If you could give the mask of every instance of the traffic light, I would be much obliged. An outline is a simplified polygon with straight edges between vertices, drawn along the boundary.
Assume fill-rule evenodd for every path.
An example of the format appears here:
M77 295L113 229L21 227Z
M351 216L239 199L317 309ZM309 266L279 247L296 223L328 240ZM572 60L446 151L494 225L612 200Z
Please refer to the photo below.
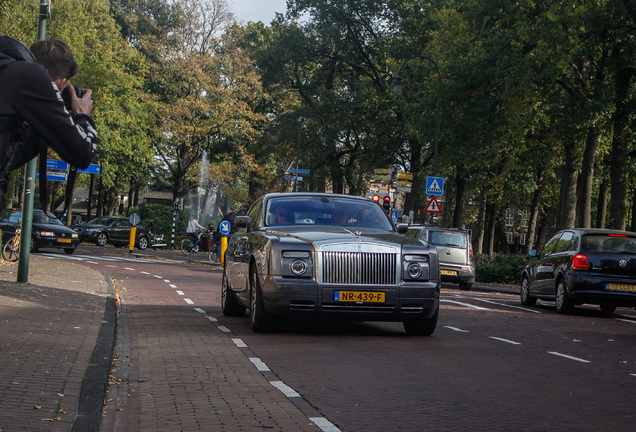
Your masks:
M391 209L391 197L387 195L383 199L383 208L388 211L389 210Z
M377 203L379 203L380 198L379 195L375 194L372 196L372 200Z

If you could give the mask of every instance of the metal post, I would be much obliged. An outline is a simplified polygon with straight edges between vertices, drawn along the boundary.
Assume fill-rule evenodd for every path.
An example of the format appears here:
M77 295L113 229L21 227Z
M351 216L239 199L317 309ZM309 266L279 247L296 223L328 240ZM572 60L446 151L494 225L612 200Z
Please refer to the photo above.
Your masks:
M21 233L21 242L19 254L19 259L17 275L17 282L28 282L28 272L30 256L30 249L32 233L32 225L34 202L34 180L36 176L37 166L37 157L28 162L25 168L24 185L24 197L22 210ZM50 18L50 7L49 0L40 0L39 18L38 27L38 40L45 40L47 18Z

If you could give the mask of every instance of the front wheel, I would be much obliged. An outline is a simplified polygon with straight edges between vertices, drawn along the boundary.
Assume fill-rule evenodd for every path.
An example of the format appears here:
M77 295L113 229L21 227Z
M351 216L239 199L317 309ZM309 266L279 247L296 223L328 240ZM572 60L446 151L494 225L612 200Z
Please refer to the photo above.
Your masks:
M522 279L520 290L520 298L522 305L527 306L534 306L538 300L535 298L530 296L529 289L529 282L527 276Z
M424 319L410 320L404 321L403 325L407 335L412 336L429 336L433 334L436 329L439 315L439 305L433 317Z
M18 260L19 254L19 243L16 247L15 242L15 237L14 237L5 243L2 249L2 256L4 260L14 262Z
M182 240L180 247L181 248L181 252L185 255L191 255L193 251L194 243L193 239L189 237L187 237Z
M138 239L137 246L139 250L144 250L148 247L149 243L149 241L147 237L143 236Z
M273 326L273 319L269 313L265 310L261 288L256 269L253 269L251 273L250 307L250 311L249 315L250 319L250 326L254 332L267 332L271 330Z
M567 290L567 286L564 280L562 278L558 284L556 290L556 294L555 305L557 313L562 314L568 314L572 312L574 305L570 298Z
M107 243L108 238L106 233L102 232L96 236L95 243L98 246L105 246Z

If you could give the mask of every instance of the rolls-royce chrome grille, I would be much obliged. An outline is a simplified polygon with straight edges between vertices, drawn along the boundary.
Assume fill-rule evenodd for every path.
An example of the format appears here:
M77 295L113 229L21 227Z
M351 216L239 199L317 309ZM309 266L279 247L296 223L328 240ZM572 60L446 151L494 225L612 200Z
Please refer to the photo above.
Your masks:
M348 252L322 252L323 273L322 282L328 284L355 285L395 285L397 276L396 265L396 254L390 253Z

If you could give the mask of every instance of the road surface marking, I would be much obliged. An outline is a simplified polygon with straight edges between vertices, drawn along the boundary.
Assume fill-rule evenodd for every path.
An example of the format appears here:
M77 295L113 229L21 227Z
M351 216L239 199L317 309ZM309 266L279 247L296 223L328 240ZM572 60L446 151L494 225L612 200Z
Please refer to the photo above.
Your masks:
M210 316L206 316L207 319L212 322L218 322L218 320L214 317Z
M237 347L240 348L247 348L247 345L242 339L238 338L232 338L232 340Z
M263 372L270 371L270 368L259 358L249 358L250 361L254 364L258 371Z
M194 308L194 312L195 311L199 313L204 314L206 313L203 309L199 308Z
M547 352L550 354L562 357L573 360L585 363L591 363L591 361L575 357L563 354L556 352Z
M139 272L142 274L148 275L152 274L151 273L144 271Z
M296 397L300 397L300 394L299 394L294 390L290 387L285 384L281 381L270 381L270 384L281 391L286 397L291 398Z
M231 331L231 330L224 326L217 326L218 329L225 333L230 333Z
M124 267L125 270L134 271L136 271L136 269L132 268Z
M191 305L195 304L194 303L191 299L187 298L184 299L184 300L187 304Z
M451 300L441 299L440 302L451 303L466 307L475 309L480 310L490 310L490 309L474 305L467 303L460 302Z
M311 421L324 432L341 432L341 430L326 419L327 418L321 417L310 417L309 420Z
M454 331L459 332L470 332L467 330L465 330L454 327L448 326L444 326L447 328Z
M170 284L168 285L172 288L176 288L178 287L174 284Z
M543 312L532 309L519 306L504 304L505 303L500 303L484 299L474 298L473 299L475 300L484 302L492 304L511 308L518 309L534 313L540 314Z
M616 320L629 323L632 324L636 324L636 321L632 320L619 318L615 318Z
M492 337L492 336L489 338L496 340L504 342L515 345L521 345L521 343L519 342L514 341L497 337Z
M183 291L177 290L176 292L179 296L183 296L185 295Z

